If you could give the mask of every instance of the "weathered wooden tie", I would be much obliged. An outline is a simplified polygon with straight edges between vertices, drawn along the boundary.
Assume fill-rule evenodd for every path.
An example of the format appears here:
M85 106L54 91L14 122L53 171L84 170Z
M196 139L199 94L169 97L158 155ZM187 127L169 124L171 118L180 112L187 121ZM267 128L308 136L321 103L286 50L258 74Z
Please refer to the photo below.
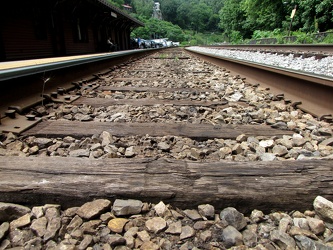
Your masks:
M161 82L167 80L174 80L177 78L166 77L168 78L162 77L164 78L158 77L144 77L146 78L139 77L126 76L122 77L117 77L108 79L108 80L113 81L140 81L144 82L159 81Z
M312 202L317 195L321 195L332 201L333 197L332 191L333 179L331 174L333 169L333 162L328 160L254 162L228 162L224 161L211 163L189 162L172 160L132 159L86 159L67 157L0 157L0 193L1 201L30 205L53 203L61 204L63 207L78 206L85 202L98 198L114 199L119 198L125 199L132 198L150 202L156 202L163 201L181 208L188 208L207 203L214 205L217 210L230 206L246 213L256 208L267 212L271 210L280 210L284 211L312 209Z
M200 106L207 107L224 106L228 108L227 101L212 102L213 101L206 101L176 100L178 101L163 99L154 99L150 98L136 99L119 99L99 98L81 98L71 104L75 105L79 105L83 104L88 105L94 107L100 107L104 106L105 107L115 105L121 105L144 106L164 105L179 106Z
M137 87L123 86L119 87L115 86L106 86L108 87L103 86L103 87L98 88L103 91L110 91L129 92L176 92L182 92L195 93L210 92L214 92L214 90L212 89L208 89L188 88L171 88L151 87Z
M31 129L23 133L23 135L30 135L46 137L60 137L70 135L74 137L81 138L85 136L89 136L101 134L104 130L110 132L112 135L121 137L126 136L132 136L136 135L143 136L147 134L151 136L164 136L168 135L188 137L197 140L204 140L218 138L231 139L235 139L238 135L243 134L250 136L264 136L271 137L272 135L277 136L292 134L292 131L274 129L266 125L218 125L214 126L209 124L198 124L174 123L170 124L166 123L132 123L110 122L90 122L68 121L57 120L55 121L45 121L38 124Z

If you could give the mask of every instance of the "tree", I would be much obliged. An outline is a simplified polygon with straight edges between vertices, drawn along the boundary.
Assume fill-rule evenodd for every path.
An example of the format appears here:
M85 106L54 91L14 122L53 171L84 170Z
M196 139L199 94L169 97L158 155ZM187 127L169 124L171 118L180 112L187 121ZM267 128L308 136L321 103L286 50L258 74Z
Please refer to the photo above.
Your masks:
M152 15L153 11L154 1L152 0L132 0L132 6L135 12L138 14L147 18L150 18Z
M282 22L285 17L284 6L282 1L260 0L242 0L241 6L244 11L246 16L246 20L244 28L248 29L252 31L257 30L273 30L277 28L282 28Z
M140 20L145 23L145 27L141 27L134 30L131 35L133 37L139 37L144 39L165 38L169 38L169 40L174 41L184 41L184 34L182 30L179 26L166 21L160 20L154 18L150 18L148 19L144 19Z
M333 27L333 0L304 0L302 1L298 1L299 11L298 9L298 14L301 18L301 22L303 25L302 30L307 32L324 31L329 29Z
M124 0L107 0L109 3L119 8L122 8L123 3L124 5Z
M241 8L241 4L242 0L226 0L223 7L222 8L219 13L220 21L219 26L229 38L232 33L232 31L239 31L242 36L246 35L246 31L243 28L246 19L245 18L245 13L243 9Z
M187 27L188 29L192 26L191 25L189 18L189 14L188 13L191 6L189 2L185 1L180 4L180 5L177 9L177 14L176 23L181 27L186 29Z
M161 1L161 6L160 6L162 13L163 19L170 22L175 23L176 23L177 17L177 10L180 5L181 4L179 0L165 0Z
M190 27L195 30L201 32L207 30L211 15L212 16L213 16L213 12L211 8L206 4L204 2L200 2L200 3L193 6L193 4L188 10L188 19L191 25Z

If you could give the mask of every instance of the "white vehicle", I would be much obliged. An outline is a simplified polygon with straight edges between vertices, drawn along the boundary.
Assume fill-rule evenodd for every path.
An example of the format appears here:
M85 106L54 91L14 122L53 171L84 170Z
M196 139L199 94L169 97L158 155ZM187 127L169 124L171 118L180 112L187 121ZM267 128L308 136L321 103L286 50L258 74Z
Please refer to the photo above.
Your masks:
M156 43L156 46L161 48L162 47L167 47L167 40L165 39L153 39L152 41Z
M172 47L173 46L173 42L171 41L167 41L166 44L167 42L167 47Z

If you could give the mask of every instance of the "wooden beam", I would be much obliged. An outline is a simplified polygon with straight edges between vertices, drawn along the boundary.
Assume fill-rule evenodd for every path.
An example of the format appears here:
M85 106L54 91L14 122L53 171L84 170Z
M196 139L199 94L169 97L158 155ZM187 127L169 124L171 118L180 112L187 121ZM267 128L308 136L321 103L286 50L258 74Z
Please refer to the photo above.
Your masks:
M207 203L214 205L217 210L231 205L243 212L247 213L256 208L269 213L271 209L284 211L312 209L312 202L317 195L321 195L332 201L333 197L332 189L333 181L333 161L327 160L253 162L228 162L224 161L211 163L189 162L183 161L159 159L104 159L100 160L65 157L0 157L0 196L2 202L11 202L30 206L48 203L57 203L65 207L78 206L95 198L104 198L112 200L118 198L132 198L150 202L156 202L163 201L181 208L188 208Z
M114 82L117 81L140 81L144 82L157 81L162 82L166 80L172 81L176 79L177 78L166 77L168 78L154 77L144 77L146 78L138 77L127 76L123 77L117 77L108 79L108 81Z
M216 92L212 89L207 89L187 88L171 88L151 87L143 87L123 86L119 86L121 87L113 86L105 86L98 88L103 91L111 91L128 92L132 91L133 92L185 92L189 93L188 92L192 93L193 92L197 93L208 92Z
M213 101L202 101L184 100L180 100L174 101L176 100L154 99L149 98L139 99L119 99L97 98L81 98L72 103L74 105L79 105L83 104L92 106L93 107L97 107L117 105L121 105L144 106L164 105L177 106L198 106L209 107L224 106L228 108L227 101L212 102ZM243 105L247 105L245 102Z
M226 125L197 124L175 123L170 124L166 123L131 123L109 122L89 122L69 121L57 120L55 121L43 121L31 129L23 133L23 135L30 135L46 137L58 137L70 135L77 138L81 138L85 136L89 137L93 135L100 134L104 131L109 131L112 135L121 137L137 135L142 136L148 134L151 136L163 136L170 135L188 137L197 140L204 140L217 138L230 139L236 139L237 136L241 134L245 134L249 136L265 136L269 138L273 135L275 136L290 135L294 132L290 131L274 129L266 125L234 125L230 124Z

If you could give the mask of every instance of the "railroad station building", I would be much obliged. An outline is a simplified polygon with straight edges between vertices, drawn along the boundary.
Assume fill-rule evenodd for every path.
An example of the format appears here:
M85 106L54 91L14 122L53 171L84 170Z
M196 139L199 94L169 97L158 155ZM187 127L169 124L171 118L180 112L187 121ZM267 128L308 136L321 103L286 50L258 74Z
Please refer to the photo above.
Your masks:
M85 54L104 52L108 51L107 39L111 37L118 50L122 50L131 49L130 33L134 28L145 25L105 0L19 0L15 1L5 0L0 0L0 61L6 61L39 58Z

